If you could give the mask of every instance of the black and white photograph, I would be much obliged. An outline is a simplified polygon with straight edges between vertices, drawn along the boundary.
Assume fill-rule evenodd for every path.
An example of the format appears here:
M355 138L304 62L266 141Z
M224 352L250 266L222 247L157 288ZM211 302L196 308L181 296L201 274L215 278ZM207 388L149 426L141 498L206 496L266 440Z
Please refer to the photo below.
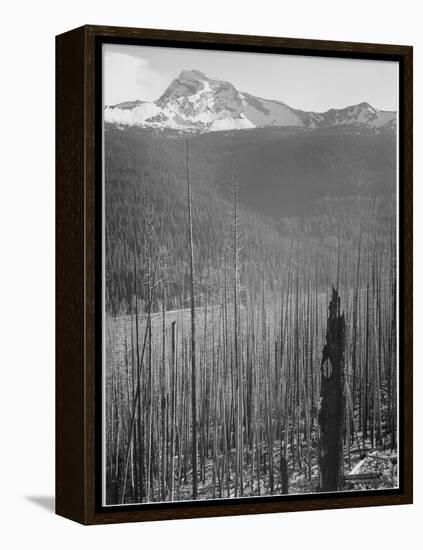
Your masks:
M385 60L111 44L102 45L103 178L102 477L104 506L371 491L398 488L399 456L398 245L399 62Z

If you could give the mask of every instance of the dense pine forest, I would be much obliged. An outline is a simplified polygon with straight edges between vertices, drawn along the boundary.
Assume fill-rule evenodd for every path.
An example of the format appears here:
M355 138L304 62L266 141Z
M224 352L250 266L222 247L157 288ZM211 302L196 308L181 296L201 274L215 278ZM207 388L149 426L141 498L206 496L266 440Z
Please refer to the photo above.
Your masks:
M106 472L107 504L205 499L387 488L397 486L397 375L395 135L341 128L310 131L287 128L260 129L190 136L140 129L107 127L105 133L105 233L106 293L105 338Z

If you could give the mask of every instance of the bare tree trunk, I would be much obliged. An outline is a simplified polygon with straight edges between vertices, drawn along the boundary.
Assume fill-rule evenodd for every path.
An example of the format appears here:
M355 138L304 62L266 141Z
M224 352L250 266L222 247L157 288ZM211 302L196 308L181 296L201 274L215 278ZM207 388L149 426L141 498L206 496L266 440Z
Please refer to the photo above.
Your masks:
M345 340L345 322L344 313L340 314L340 299L337 291L333 287L329 310L329 315L327 323L326 342L323 351L321 366L321 400L319 414L320 437L319 444L319 458L320 492L338 491L342 483L341 475L342 455L342 442L344 419L344 362Z
M171 493L170 500L173 501L174 499L174 491L175 469L175 443L176 413L177 409L176 408L177 383L176 370L176 342L175 331L176 323L177 322L173 321L171 327L172 331L171 344L172 385L171 391L172 393L172 402L171 407L172 411L171 438L171 481L170 485Z
M281 450L280 461L280 465L281 487L281 494L288 494L289 490L288 483L288 467L286 458L282 452L282 448Z
M195 330L195 307L194 284L194 270L193 247L192 214L192 201L189 168L189 160L188 139L186 142L186 158L187 180L188 223L189 235L190 290L191 314L191 403L192 425L192 476L193 480L192 493L193 500L197 499L197 424L196 401L196 363Z
M356 277L354 293L353 318L352 352L352 369L353 373L352 392L352 407L354 412L356 392L357 368L357 346L358 324L358 312L359 292L360 270L361 248L361 233L360 233L358 249L357 265L356 272Z
M242 394L242 381L239 357L238 340L238 223L237 200L237 183L234 181L234 206L233 229L233 252L234 286L233 290L234 294L234 349L235 375L237 382L236 387L237 391L236 398L236 409L237 413L236 424L236 458L235 481L235 496L243 495L242 478Z
M137 388L135 393L132 413L130 423L129 437L125 454L126 456L125 461L123 485L121 499L121 504L124 503L128 469L131 443L134 431L136 412L140 402L140 396L141 390L140 377L137 380ZM152 292L148 306L146 327L144 333L144 337L141 355L139 362L142 366L144 358L147 341L149 323L151 318L151 311L153 294ZM154 282L157 266L157 257L156 259L156 266L154 272ZM154 283L153 288L154 290Z
M138 480L139 484L138 491L138 499L142 501L144 494L144 461L143 438L142 411L140 398L137 402L137 416L138 423L136 427L136 434L138 438L138 449L136 449L138 457ZM137 269L136 248L134 251L134 281L135 303L135 321L136 343L137 387L141 389L141 375L142 363L140 360L139 325L138 298L137 277Z
M166 352L165 354L166 346L166 308L165 304L166 300L166 291L165 282L164 280L163 285L162 323L162 365L161 382L161 431L162 445L161 454L161 484L160 488L161 492L161 499L165 501L165 482L167 474L166 461L167 438L166 437L167 432L166 419L167 414L166 375Z

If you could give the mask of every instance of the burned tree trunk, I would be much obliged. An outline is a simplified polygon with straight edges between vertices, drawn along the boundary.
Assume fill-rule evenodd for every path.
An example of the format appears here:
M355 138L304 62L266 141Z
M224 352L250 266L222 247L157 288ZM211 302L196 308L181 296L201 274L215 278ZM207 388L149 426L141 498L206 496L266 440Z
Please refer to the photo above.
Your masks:
M192 211L192 200L190 179L189 166L189 160L188 139L186 142L186 158L187 180L188 225L189 243L190 286L191 329L191 403L192 425L192 496L193 500L197 500L197 488L198 484L197 479L197 421L196 388L196 356L195 315L195 300L194 277L194 263L193 240Z
M319 445L319 460L320 492L339 491L341 484L342 439L344 420L344 361L345 339L345 322L344 313L340 314L340 298L337 290L333 288L331 300L329 306L329 315L327 323L326 342L323 351L321 366L321 386L319 416L318 416L320 432Z
M280 467L281 489L281 494L288 494L289 490L289 486L288 467L287 461L285 455L284 457L281 452L280 463Z

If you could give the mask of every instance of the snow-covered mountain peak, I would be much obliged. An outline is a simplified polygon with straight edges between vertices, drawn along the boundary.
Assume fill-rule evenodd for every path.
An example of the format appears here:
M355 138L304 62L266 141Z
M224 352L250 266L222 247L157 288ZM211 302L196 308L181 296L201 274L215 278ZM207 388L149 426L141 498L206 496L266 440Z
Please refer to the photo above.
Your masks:
M194 102L199 100L200 96L209 98L209 103L217 100L221 96L223 101L216 101L221 104L236 97L237 102L240 103L240 98L238 93L234 86L229 82L217 80L209 77L200 71L196 70L183 70L176 79L174 79L156 103L164 106L167 102L180 100L183 102L187 101Z
M204 88L205 76L200 71L190 70L186 70L181 72L179 76L171 82L167 88L157 101L157 105L165 105L167 101L177 99L180 97L187 97L196 93Z
M191 69L189 70L183 70L180 74L178 78L181 80L185 79L188 80L207 80L208 78L204 73L196 69Z
M107 106L105 110L105 121L114 124L122 126L135 125L147 127L176 129L185 131L206 132L212 131L242 129L271 126L293 126L310 128L347 125L362 126L372 128L385 127L389 129L395 128L396 112L379 111L366 102L339 109L331 109L323 113L304 111L292 108L281 101L265 99L246 92L239 92L231 82L210 77L196 69L183 70L169 85L160 97L155 102L129 101L112 106Z
M361 103L340 109L331 109L324 114L324 126L355 125L363 125L368 127L377 128L384 126L386 123L396 119L396 112L380 111L372 106L367 102L361 102Z

